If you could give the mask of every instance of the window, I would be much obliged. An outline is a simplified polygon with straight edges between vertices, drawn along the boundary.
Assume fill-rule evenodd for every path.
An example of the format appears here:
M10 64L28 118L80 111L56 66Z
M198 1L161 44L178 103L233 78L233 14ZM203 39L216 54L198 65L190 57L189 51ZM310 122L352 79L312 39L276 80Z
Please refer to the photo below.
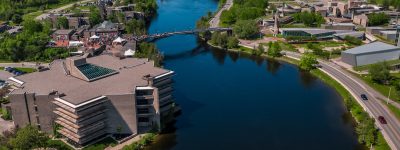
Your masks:
M139 108L137 110L139 115L140 114L144 114L149 113L149 109L147 108Z
M37 106L33 107L35 108L35 112L38 112L38 107Z
M138 120L138 122L149 122L149 118L147 117L139 117Z
M36 120L39 125L40 123L39 118L40 117L36 116Z

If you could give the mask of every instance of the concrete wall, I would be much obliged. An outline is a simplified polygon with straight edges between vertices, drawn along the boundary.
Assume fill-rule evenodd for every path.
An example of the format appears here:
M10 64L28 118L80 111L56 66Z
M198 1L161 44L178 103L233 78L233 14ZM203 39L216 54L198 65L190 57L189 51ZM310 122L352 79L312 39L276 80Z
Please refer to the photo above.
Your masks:
M28 124L36 126L40 125L40 129L45 132L52 134L54 115L52 111L54 105L50 102L53 100L54 96L46 95L42 95L38 96L32 93L25 94L10 94L12 116L15 125L19 127L23 127Z
M379 53L375 53L359 55L356 56L357 66L368 65L366 64L371 64L383 61L399 59L400 53L400 49L395 49L395 50L384 52Z
M355 55L343 52L341 54L341 58L342 62L346 63L350 65L355 66L357 65L355 57Z
M122 127L122 134L137 134L137 126L136 105L136 101L135 97L133 93L129 94L115 95L107 95L109 101L106 102L107 109L108 109L106 113L107 117L107 121L108 133L117 133L116 129L119 127Z
M37 113L39 117L39 119L41 130L46 132L50 134L53 134L53 123L54 125L55 114L53 113L54 105L52 102L54 100L55 96L53 95L36 95L36 103L38 107L38 111Z
M9 96L10 100L11 110L13 120L15 125L19 127L22 127L30 123L29 119L30 119L28 112L26 108L25 95L23 94L10 94Z

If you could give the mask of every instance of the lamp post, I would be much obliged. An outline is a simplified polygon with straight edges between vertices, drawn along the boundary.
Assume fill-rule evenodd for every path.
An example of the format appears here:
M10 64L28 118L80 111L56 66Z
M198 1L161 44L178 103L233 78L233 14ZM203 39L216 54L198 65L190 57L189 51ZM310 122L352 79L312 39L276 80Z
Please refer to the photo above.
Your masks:
M393 87L390 87L387 99L387 104L389 104L389 100L391 89Z

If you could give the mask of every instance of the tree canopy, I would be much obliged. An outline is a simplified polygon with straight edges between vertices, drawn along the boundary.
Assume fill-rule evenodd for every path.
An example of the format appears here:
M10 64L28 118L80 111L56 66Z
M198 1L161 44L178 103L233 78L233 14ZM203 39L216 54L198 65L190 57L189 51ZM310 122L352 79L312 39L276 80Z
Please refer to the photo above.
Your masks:
M272 57L277 57L281 56L281 52L282 50L280 44L277 42L269 42L268 45L269 46L267 54Z
M307 12L301 12L294 14L293 13L293 17L295 21L301 23L305 23L303 24L309 27L318 27L325 22L324 18L318 13L309 12L305 11Z
M233 28L234 33L240 38L250 39L248 38L250 38L257 33L258 33L258 28L256 22L252 20L241 20L236 23Z
M49 138L45 133L39 132L39 130L37 128L30 125L27 125L27 126L18 130L15 138L11 138L9 142L12 147L16 149L32 149L45 147Z
M265 8L267 8L268 4L268 0L234 0L234 4L231 9L227 10L224 10L221 14L221 20L222 24L231 25L235 24L237 21L244 20L250 20L258 18L264 16L265 12Z
M299 63L300 68L304 69L305 70L310 70L314 69L316 64L318 64L318 62L316 56L311 53L307 53L303 54L303 55L300 60L300 65Z
M389 22L390 18L387 14L383 13L372 13L368 15L368 24L371 26L376 26L383 25Z
M385 84L388 80L389 82L391 75L390 77L390 72L388 63L384 61L384 62L377 63L372 65L371 66L369 69L369 73L371 76L372 80L378 83L383 83Z

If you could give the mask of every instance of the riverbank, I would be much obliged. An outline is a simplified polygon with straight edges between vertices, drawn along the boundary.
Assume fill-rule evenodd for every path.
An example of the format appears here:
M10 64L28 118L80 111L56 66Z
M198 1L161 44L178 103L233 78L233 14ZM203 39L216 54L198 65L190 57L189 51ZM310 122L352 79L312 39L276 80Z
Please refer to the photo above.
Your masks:
M357 102L351 94L344 86L322 70L318 69L310 70L310 73L324 82L335 89L339 94L342 98L345 106L355 121L354 128L354 132L361 128L364 129L362 125L358 125L359 123L363 123L372 119L369 116L364 110L362 106ZM388 150L391 149L383 137L382 132L376 131L374 143L374 148L377 150ZM268 59L273 59L275 60L287 62L294 65L298 66L299 60L294 59L286 56L278 57L273 58L265 54L256 55L256 56ZM226 49L227 51L239 53L243 53L253 55L253 49L241 46L239 49ZM214 45L209 42L206 43L210 46L219 49L223 48ZM364 143L364 148L371 146ZM360 133L356 135L361 136Z

